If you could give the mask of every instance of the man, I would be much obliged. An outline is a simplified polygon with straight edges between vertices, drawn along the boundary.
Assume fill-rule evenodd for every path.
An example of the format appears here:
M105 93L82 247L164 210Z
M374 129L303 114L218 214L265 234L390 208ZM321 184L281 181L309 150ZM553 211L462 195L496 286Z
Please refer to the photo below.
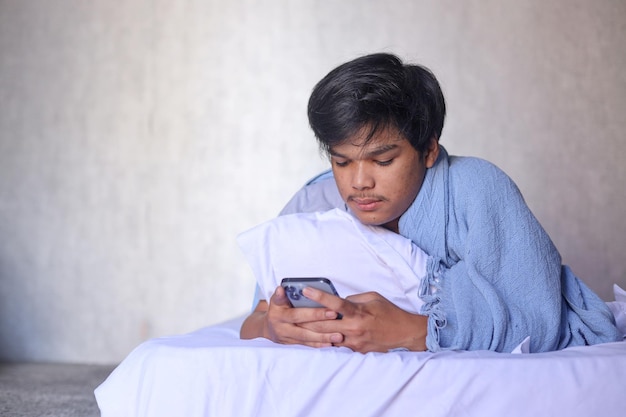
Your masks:
M330 155L332 174L321 175L298 193L282 212L317 211L343 206L366 225L379 225L409 238L432 257L420 296L425 303L422 314L407 313L374 292L355 295L343 299L309 288L304 295L327 307L320 309L291 308L283 289L278 287L269 301L261 300L242 326L241 338L265 337L279 343L298 343L316 347L345 346L359 352L386 351L400 347L415 351L451 349L510 351L529 336L531 352L556 350L569 346L622 340L607 305L561 264L560 255L525 203L514 183L493 164L474 158L450 157L439 143L445 117L445 101L436 78L424 67L404 64L391 54L375 54L356 59L337 67L318 83L310 97L308 110L309 122L322 148ZM340 313L343 320L334 320Z

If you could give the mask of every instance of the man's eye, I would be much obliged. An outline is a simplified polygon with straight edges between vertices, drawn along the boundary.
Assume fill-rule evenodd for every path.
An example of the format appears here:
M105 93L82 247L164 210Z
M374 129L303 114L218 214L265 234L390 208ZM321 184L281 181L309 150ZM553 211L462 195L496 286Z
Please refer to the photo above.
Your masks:
M377 164L380 166L386 166L390 165L393 161L393 159L389 159L389 160L380 161L376 161L376 165Z
M348 161L339 161L335 160L334 163L337 167L344 167L348 165Z

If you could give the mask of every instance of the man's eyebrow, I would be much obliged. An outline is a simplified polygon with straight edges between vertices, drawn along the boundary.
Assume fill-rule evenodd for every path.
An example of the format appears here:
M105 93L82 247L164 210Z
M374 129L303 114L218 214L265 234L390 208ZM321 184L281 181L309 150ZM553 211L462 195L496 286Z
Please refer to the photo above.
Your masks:
M331 156L333 156L343 158L348 158L343 155L337 152L331 148L328 151Z
M383 154L398 147L398 145L396 144L387 144L368 152L368 153L365 155L369 157L376 156Z
M385 153L398 147L398 144L387 144L379 147L375 149L369 151L362 156L366 157L366 158L378 156ZM331 148L329 150L330 155L341 158L349 159L348 157L338 152Z

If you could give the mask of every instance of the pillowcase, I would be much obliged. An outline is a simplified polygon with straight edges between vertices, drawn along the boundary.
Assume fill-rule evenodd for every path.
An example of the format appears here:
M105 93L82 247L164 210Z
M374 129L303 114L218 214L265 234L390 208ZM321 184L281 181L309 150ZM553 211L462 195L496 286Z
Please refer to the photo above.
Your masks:
M324 277L331 280L341 297L371 291L377 292L402 309L414 313L419 313L423 302L418 296L419 287L426 274L428 255L407 238L381 227L365 225L349 213L338 209L323 212L299 213L281 216L261 224L239 235L237 241L254 274L261 291L260 299L269 300L282 279L288 277Z

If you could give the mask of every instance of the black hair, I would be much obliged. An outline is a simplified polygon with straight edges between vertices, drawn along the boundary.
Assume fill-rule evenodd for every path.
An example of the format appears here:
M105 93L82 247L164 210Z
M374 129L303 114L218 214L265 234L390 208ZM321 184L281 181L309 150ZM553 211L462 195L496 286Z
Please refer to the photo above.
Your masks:
M445 100L438 81L429 69L418 65L405 64L395 55L384 53L378 53L360 57L339 66L326 75L314 88L308 103L308 113L309 123L322 149L328 152L333 145L339 144L364 129L370 129L365 140L370 140L376 132L392 127L397 129L420 154L426 151L432 139L439 140L443 128L446 110Z

